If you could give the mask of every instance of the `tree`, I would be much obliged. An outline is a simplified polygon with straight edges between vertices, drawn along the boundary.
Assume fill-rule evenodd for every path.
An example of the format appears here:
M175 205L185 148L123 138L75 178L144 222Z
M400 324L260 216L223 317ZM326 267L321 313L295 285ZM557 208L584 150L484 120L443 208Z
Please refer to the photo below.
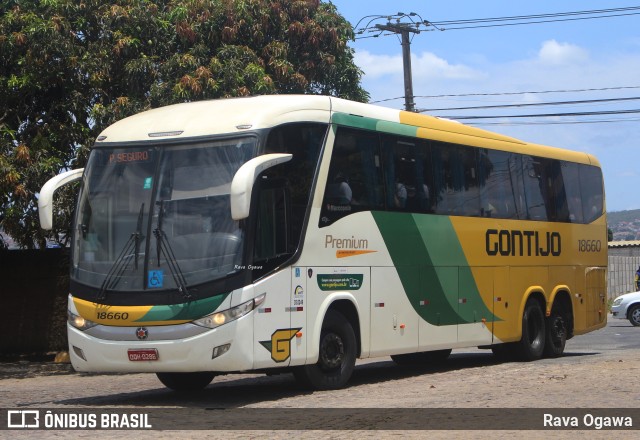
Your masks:
M37 213L37 193L44 182L62 170L84 166L89 149L98 133L112 122L143 110L177 102L226 97L280 93L326 94L365 102L369 96L359 85L361 72L353 62L353 50L346 45L354 36L352 27L337 11L334 5L316 0L113 0L108 2L95 0L0 0L0 227L23 247L44 247L47 238L65 243L75 188L63 192L56 202L57 220L51 234L47 235L39 227Z

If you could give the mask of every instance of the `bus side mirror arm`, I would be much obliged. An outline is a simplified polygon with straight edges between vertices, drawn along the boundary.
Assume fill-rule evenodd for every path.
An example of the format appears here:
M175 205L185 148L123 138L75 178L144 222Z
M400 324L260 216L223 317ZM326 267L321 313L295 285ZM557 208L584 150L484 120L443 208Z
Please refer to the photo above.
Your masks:
M60 174L47 181L40 190L38 201L38 209L41 228L47 230L51 230L53 226L53 196L55 191L59 188L67 184L75 181L81 179L84 169L84 168L67 171Z
M230 195L231 215L234 220L241 220L247 218L249 214L253 185L258 175L265 170L274 166L288 161L292 159L292 154L266 154L251 159L240 167L234 176L231 185Z

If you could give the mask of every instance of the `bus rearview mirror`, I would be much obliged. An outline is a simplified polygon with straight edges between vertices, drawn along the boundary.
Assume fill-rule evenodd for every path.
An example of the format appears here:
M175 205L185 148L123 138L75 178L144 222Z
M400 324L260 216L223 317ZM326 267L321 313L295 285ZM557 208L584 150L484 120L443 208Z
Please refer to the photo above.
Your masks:
M52 178L45 183L41 189L38 200L38 209L41 228L45 230L51 230L53 226L53 195L57 189L69 183L79 180L82 176L84 168L67 171Z
M274 166L288 161L292 159L292 154L266 154L251 159L240 167L234 176L231 185L230 195L231 215L234 220L241 220L247 218L249 214L253 185L258 175L265 170Z

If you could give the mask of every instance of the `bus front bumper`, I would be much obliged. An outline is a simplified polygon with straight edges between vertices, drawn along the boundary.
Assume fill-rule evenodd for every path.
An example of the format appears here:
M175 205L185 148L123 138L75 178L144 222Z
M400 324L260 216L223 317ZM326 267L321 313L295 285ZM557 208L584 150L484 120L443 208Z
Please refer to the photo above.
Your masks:
M194 336L180 339L150 340L110 340L94 337L68 324L69 353L74 370L81 372L120 372L127 373L150 372L185 372L204 371L221 372L250 370L253 366L253 346L252 342L253 328L252 320L248 316ZM132 334L139 328L130 327ZM155 328L149 327L147 330L150 334Z

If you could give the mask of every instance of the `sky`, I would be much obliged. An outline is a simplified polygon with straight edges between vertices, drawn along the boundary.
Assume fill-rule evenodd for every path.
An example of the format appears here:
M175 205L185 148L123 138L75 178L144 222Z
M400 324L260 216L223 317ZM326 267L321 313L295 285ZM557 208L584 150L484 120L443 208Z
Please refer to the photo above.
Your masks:
M423 31L413 36L411 42L412 74L416 108L436 116L460 117L459 121L531 142L591 153L599 159L604 173L608 211L640 209L640 9L625 11L636 15L534 24L467 29L453 29L454 25L439 26L445 30ZM332 0L340 13L359 30L365 25L385 24L387 19L370 17L357 24L363 17L415 12L412 19L433 22L487 18L497 18L636 7L640 7L640 0L554 0L539 0L535 2L496 0L402 1L392 2L380 0ZM402 50L398 35L366 31L349 44L355 52L355 62L363 70L362 85L370 94L370 101L392 108L404 109ZM639 98L614 101L466 110L429 110L477 106L547 103L553 102L605 100L623 98ZM637 113L578 116L514 118L513 115L613 111L639 110ZM489 115L507 116L495 119L463 120L462 116L485 116ZM558 17L562 19L595 16L581 14ZM433 95L468 95L441 98ZM471 94L491 94L487 96L468 96Z

